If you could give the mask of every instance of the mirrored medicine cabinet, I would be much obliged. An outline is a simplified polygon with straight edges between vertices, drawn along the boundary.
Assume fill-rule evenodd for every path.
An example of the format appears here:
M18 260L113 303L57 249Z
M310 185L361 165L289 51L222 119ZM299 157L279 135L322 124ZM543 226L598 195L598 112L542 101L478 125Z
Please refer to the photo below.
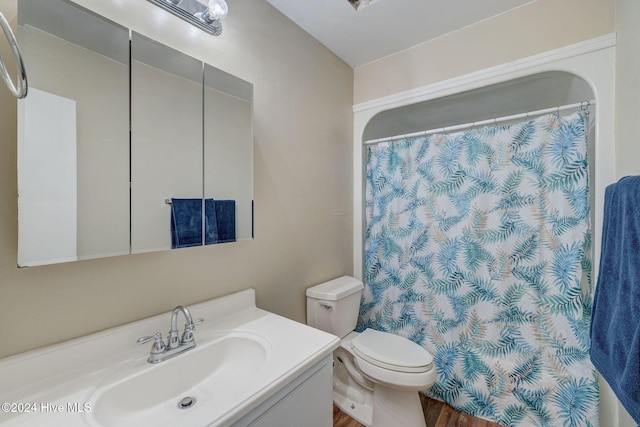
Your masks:
M137 33L66 0L21 0L18 4L18 38L28 70L29 95L18 103L18 198L19 219L18 266L30 266L251 239L253 235L253 181L252 84ZM183 244L187 233L201 234Z

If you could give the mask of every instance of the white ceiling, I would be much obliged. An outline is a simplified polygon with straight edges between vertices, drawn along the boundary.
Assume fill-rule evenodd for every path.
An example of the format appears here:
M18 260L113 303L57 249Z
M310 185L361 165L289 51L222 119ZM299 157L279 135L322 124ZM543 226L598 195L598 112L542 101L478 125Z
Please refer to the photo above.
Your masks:
M346 0L266 0L354 68L481 21L532 1L533 0L379 0L357 11Z

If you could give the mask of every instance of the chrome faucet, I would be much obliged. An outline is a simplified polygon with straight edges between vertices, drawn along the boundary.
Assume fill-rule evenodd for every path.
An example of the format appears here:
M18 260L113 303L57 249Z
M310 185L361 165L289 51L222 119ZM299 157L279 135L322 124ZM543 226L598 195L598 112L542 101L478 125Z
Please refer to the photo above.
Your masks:
M171 319L171 329L168 334L166 345L163 341L160 331L151 336L140 337L137 341L138 344L144 344L153 340L154 342L151 348L150 355L147 362L155 364L161 362L191 349L196 346L193 333L196 325L204 322L204 318L193 321L190 311L186 307L179 305L172 310ZM177 321L179 313L182 312L186 321L181 338L179 338L179 332L177 328Z

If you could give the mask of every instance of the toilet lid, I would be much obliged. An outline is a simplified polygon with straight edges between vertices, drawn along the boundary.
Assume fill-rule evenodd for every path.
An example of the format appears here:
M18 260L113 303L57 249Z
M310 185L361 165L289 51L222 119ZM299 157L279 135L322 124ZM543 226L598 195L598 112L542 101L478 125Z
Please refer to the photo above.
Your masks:
M352 346L354 354L369 362L380 367L394 371L405 372L425 372L433 368L433 358L431 354L419 345L403 337L396 335L371 329L367 329L352 340Z

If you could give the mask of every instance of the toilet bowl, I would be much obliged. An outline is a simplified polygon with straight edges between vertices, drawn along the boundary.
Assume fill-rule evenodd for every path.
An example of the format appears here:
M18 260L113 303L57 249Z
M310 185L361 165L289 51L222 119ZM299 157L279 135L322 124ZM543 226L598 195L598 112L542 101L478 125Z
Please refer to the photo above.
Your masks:
M363 284L356 279L345 276L307 289L307 324L341 337L341 345L334 353L334 403L343 411L364 425L376 427L399 425L422 427L425 423L418 391L428 389L434 384L436 377L432 356L424 348L401 336L371 329L366 329L360 333L353 331L356 325Z

